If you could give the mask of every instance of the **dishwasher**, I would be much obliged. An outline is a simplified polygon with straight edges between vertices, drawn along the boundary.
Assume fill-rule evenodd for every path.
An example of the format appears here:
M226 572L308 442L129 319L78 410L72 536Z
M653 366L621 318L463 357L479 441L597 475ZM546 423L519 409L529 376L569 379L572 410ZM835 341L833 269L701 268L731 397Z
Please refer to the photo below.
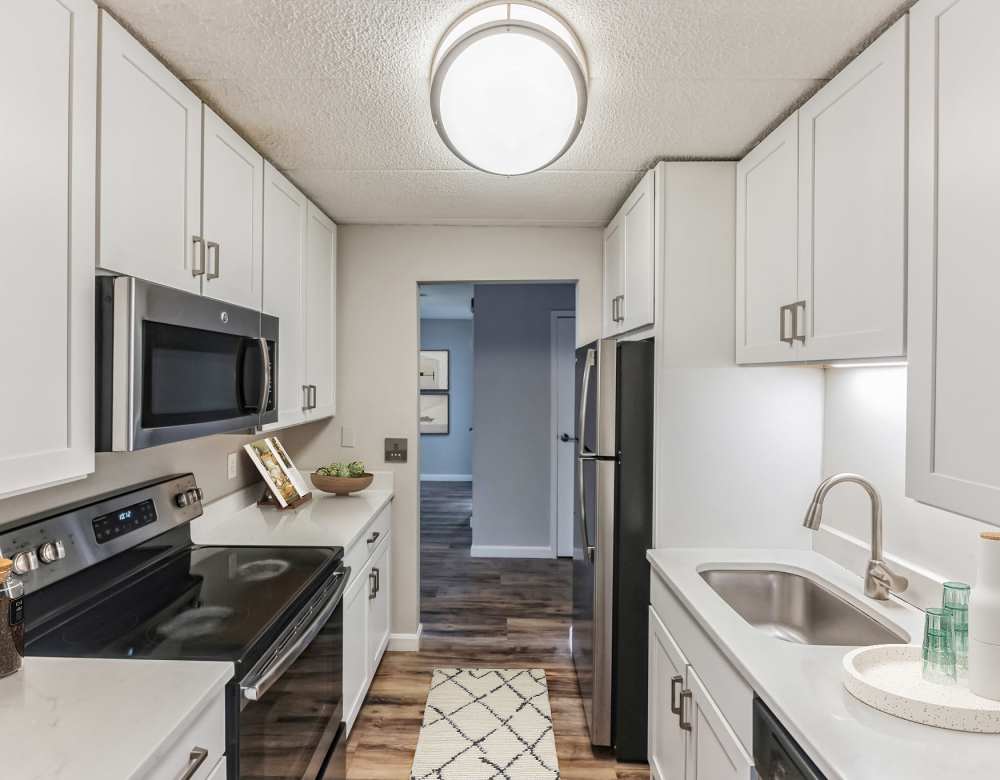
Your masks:
M824 776L817 768L761 699L755 696L753 704L753 754L756 776L763 780L825 780Z

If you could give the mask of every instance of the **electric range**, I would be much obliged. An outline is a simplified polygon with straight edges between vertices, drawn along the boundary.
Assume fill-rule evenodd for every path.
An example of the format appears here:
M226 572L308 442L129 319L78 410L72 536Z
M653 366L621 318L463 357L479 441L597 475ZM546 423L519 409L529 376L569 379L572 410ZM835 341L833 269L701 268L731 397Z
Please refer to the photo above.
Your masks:
M351 572L342 565L342 548L199 547L191 542L189 522L202 514L202 495L191 473L157 480L29 518L0 534L0 552L15 561L15 573L25 584L26 655L50 656L230 661L236 672L226 691L226 736L228 777L272 778L276 780L338 780L345 776L342 713L343 616L341 599Z

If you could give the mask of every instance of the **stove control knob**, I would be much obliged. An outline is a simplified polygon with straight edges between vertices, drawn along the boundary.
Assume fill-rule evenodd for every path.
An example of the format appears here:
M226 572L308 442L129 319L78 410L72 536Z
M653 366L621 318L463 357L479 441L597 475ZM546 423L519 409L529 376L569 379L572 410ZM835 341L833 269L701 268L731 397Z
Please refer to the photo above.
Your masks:
M189 497L187 492L181 492L176 495L175 500L176 505L180 508L187 507L190 501Z
M195 491L197 496L197 500L199 501L203 501L204 497L204 493L203 489L199 488L196 488Z
M53 542L47 542L41 545L38 549L38 557L42 563L50 564L62 559L66 556L65 548L62 542L57 540Z
M14 573L18 575L23 575L35 570L39 567L38 559L34 551L29 550L20 552L15 555L13 559L13 564L12 568Z

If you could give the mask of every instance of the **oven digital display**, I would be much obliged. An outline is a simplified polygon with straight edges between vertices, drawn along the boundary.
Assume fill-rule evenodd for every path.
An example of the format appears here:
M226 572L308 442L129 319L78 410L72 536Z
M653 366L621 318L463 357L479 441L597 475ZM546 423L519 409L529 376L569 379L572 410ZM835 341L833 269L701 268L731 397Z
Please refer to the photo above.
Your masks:
M153 499L148 499L144 501L122 509L97 517L92 523L97 542L102 544L156 521L157 515Z

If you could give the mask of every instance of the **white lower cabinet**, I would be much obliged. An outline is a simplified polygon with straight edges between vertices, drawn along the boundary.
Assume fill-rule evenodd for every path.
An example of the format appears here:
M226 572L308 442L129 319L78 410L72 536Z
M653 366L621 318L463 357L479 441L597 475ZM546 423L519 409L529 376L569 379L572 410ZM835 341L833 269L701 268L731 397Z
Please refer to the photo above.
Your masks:
M369 592L368 579L363 572L356 574L352 571L353 582L345 593L343 608L344 630L343 661L343 697L344 717L349 730L363 702L367 689L368 678L367 633L368 596Z
M351 568L351 581L345 593L343 605L344 626L343 679L344 720L348 734L353 726L388 644L390 628L391 505L383 509L358 540L345 551L345 565Z
M649 761L651 776L655 780L749 780L753 777L753 760L677 643L653 608L649 612L649 668L648 729Z
M225 780L227 773L227 763L225 757L219 760L208 776L207 780Z
M377 667L388 643L389 635L389 612L391 540L387 537L380 545L372 563L369 574L368 628L367 632L368 648L368 656L373 670Z
M689 780L746 780L752 777L753 760L744 748L693 668L688 666L686 676L686 686L681 703L683 721L688 730L685 777Z
M150 759L151 772L142 776L147 780L176 780L181 777L191 780L215 780L226 776L225 746L225 695L221 692L211 699L193 719L190 726L177 738L161 747Z

